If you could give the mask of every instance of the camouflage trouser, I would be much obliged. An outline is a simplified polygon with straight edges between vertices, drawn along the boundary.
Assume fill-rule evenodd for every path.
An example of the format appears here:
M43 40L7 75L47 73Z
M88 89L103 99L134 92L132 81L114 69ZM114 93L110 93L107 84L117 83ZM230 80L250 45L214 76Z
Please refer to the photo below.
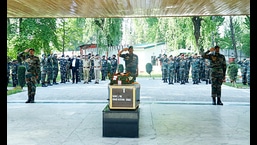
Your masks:
M55 82L58 75L58 68L53 68L53 72L52 70L53 75L53 79Z
M53 73L52 69L48 69L47 72L47 83L51 83L51 80L53 80Z
M198 81L199 79L199 69L197 69L193 68L192 71L192 80L194 81Z
M46 70L42 70L44 71L41 71L41 83L44 84L45 83L46 75L47 74Z
M211 91L212 94L211 95L212 97L216 97L220 98L221 96L221 86L223 82L224 77L223 74L223 70L221 69L215 69L217 70L212 70L211 77L211 82L212 80L211 86L212 90Z
M211 76L211 69L205 69L205 78L206 80L210 80Z
M174 79L174 69L170 69L168 72L168 77L169 83L173 83Z
M162 80L167 80L168 74L167 69L162 69Z
M65 67L61 67L60 69L60 73L61 77L60 75L61 79L61 82L65 82L66 78L66 68Z
M181 82L185 82L185 69L181 68L179 70L179 77Z
M15 86L18 85L18 75L16 74L12 74L12 79L13 87L17 87Z
M33 75L31 74L33 73L27 72L26 73L25 78L28 89L28 96L34 96L36 92L36 84L37 80L35 76Z

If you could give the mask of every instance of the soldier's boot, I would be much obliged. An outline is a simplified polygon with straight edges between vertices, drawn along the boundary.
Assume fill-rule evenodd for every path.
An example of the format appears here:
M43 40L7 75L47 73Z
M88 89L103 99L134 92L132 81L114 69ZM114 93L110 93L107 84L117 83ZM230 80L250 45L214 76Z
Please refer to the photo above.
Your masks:
M53 82L54 85L57 85L58 83L57 84L56 79L54 79Z
M216 97L212 97L212 105L216 105Z
M222 101L221 103L221 98L219 97L217 97L217 105L223 105Z
M52 85L49 81L47 84L48 86L52 86Z
M34 95L31 95L31 98L30 103L34 103Z
M48 86L44 84L46 83L42 83L42 87L46 87Z
M211 80L209 80L209 84L211 84Z
M208 84L208 80L206 80L206 84Z
M31 94L30 96L29 94L28 99L25 103L30 103L31 101Z

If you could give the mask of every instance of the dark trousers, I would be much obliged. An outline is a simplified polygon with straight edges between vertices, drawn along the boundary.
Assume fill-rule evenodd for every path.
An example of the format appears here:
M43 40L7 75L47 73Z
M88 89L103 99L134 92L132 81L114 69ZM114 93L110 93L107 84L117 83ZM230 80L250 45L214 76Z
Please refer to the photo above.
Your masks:
M74 67L72 67L72 82L73 84L76 80L76 84L78 81L78 69L77 69Z

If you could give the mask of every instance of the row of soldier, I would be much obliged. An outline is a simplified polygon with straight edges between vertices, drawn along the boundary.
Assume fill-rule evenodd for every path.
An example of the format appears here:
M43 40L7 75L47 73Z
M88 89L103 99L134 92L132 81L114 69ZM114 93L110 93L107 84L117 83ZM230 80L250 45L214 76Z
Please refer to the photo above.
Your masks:
M197 84L202 83L200 82L205 80L206 84L211 84L211 79L210 74L211 76L210 67L210 63L208 59L203 59L195 53L192 57L187 55L181 54L177 56L170 55L168 58L166 54L164 54L156 59L160 61L162 73L162 79L164 83L172 84L177 83L183 84L188 83L190 70L191 69L192 80L193 84Z
M62 56L58 58L56 54L51 54L47 55L43 54L40 60L41 73L38 78L37 83L42 85L42 87L52 86L53 85L57 85L57 78L59 71L61 80L60 83L64 83L72 81L74 81L75 78L72 77L72 61L75 56L78 60L79 64L75 77L79 80L76 80L76 83L82 81L80 80L84 80L84 84L85 83L91 82L91 80L95 80L95 64L94 58L98 58L93 56L95 55L93 54L90 53L86 55L82 55L82 57L74 55L73 57L69 57L67 54L65 58L63 54ZM101 67L100 71L101 71L101 79L102 81L106 80L108 71L112 74L116 73L118 64L115 53L112 57L113 58L110 57L106 58L104 54L101 59L99 61ZM12 86L15 87L18 85L18 66L22 64L17 61L19 60L14 60L10 62L9 63L7 59L7 86L8 86L10 74L12 78ZM85 78L86 72L88 72L88 77ZM108 63L109 65L110 68L108 68ZM97 54L96 54L97 57L99 55Z

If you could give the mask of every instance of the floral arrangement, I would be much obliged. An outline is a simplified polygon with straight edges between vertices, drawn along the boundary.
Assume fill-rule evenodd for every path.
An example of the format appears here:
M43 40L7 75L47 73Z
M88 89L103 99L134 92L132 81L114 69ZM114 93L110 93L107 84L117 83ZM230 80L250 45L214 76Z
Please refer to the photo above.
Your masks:
M116 73L112 75L113 74L108 73L108 77L110 81L110 85L117 84L132 84L134 83L134 79L133 78L130 74L131 73Z

